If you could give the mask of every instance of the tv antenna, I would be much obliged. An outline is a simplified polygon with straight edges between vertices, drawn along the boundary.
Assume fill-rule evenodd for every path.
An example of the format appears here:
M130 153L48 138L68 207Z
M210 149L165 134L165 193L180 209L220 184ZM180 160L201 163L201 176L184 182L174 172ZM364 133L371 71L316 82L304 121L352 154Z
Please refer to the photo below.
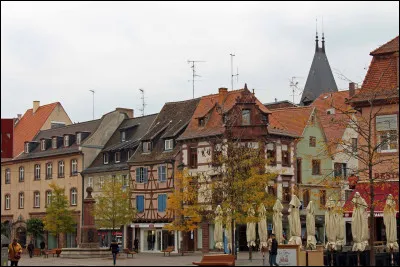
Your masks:
M230 55L231 57L231 88L233 91L233 79L235 75L237 79L237 83L238 81L238 77L239 75L238 71L238 67L237 69L237 73L235 74L233 74L233 57L236 55L231 53Z
M296 79L301 78L303 77L299 77L293 76L290 80L289 78L290 86L292 90L293 103L295 103L295 95L298 95L294 92L299 92L300 94L301 90L298 86L299 82L297 81L296 80Z
M141 95L142 104L142 108L138 110L141 111L143 117L145 114L145 108L146 104L144 98L145 100L144 95L144 89L141 89L140 87L139 92L140 90L142 97Z
M194 97L194 91L195 77L201 77L201 76L196 74L195 65L195 63L200 62L205 62L207 61L191 60L187 60L187 62L193 64L191 65L192 71L192 80L188 80L191 81L192 81L193 93L193 99Z
M88 91L92 92L93 98L93 121L94 119L94 97L95 91L94 90L90 90Z

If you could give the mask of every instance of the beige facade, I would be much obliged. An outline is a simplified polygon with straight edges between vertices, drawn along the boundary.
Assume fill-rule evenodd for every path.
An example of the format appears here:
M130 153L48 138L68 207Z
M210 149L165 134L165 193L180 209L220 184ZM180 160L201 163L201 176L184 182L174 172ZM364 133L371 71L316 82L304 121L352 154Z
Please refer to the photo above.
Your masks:
M51 128L51 123L58 122L62 122L66 124L64 125L69 125L73 123L65 111L62 105L61 104L57 104L56 106L41 128L40 130L46 130ZM29 140L24 140L27 141Z

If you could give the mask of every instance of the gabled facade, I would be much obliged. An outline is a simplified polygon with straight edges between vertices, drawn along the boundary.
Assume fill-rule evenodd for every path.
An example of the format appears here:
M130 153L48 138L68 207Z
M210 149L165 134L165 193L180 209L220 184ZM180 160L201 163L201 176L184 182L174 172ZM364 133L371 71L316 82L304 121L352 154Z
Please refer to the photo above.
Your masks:
M167 211L167 202L168 194L172 193L174 186L174 176L177 167L181 161L181 150L177 143L177 139L186 128L199 102L199 99L194 99L178 102L170 102L165 104L160 112L154 120L146 134L141 138L141 142L133 155L128 161L131 180L131 205L137 209L137 216L133 224L135 228L134 237L139 240L140 251L153 252L158 252L170 246L174 246L177 253L178 246L178 233L175 231L168 231L162 229L165 225L173 220L173 214Z

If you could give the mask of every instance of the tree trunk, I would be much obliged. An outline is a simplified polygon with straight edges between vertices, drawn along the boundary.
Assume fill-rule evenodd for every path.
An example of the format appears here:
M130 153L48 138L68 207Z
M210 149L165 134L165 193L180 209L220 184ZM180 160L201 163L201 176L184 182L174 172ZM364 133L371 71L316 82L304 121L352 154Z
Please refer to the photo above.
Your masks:
M370 247L370 266L375 266L375 253L374 249L375 233L375 229L374 210L374 190L373 186L374 186L373 182L372 173L372 164L369 164L369 171L370 191L370 201L371 199L370 208L369 221L371 222L369 223L370 227L369 231L370 237L369 243Z

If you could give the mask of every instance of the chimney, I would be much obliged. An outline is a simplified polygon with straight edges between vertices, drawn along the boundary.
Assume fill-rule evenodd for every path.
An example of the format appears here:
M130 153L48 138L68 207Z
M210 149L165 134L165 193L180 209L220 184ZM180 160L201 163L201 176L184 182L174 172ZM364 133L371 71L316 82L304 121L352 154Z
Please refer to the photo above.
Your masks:
M228 93L228 89L223 87L221 88L219 88L219 94L218 101L220 105L222 105Z
M116 111L120 111L118 112L124 113L130 118L134 118L134 111L133 109L125 108L116 108Z
M354 82L350 82L349 85L349 98L353 97L355 93L355 88L356 86Z
M33 114L36 112L40 105L40 101L33 101Z
M17 114L18 121L19 120L22 118L22 114Z

